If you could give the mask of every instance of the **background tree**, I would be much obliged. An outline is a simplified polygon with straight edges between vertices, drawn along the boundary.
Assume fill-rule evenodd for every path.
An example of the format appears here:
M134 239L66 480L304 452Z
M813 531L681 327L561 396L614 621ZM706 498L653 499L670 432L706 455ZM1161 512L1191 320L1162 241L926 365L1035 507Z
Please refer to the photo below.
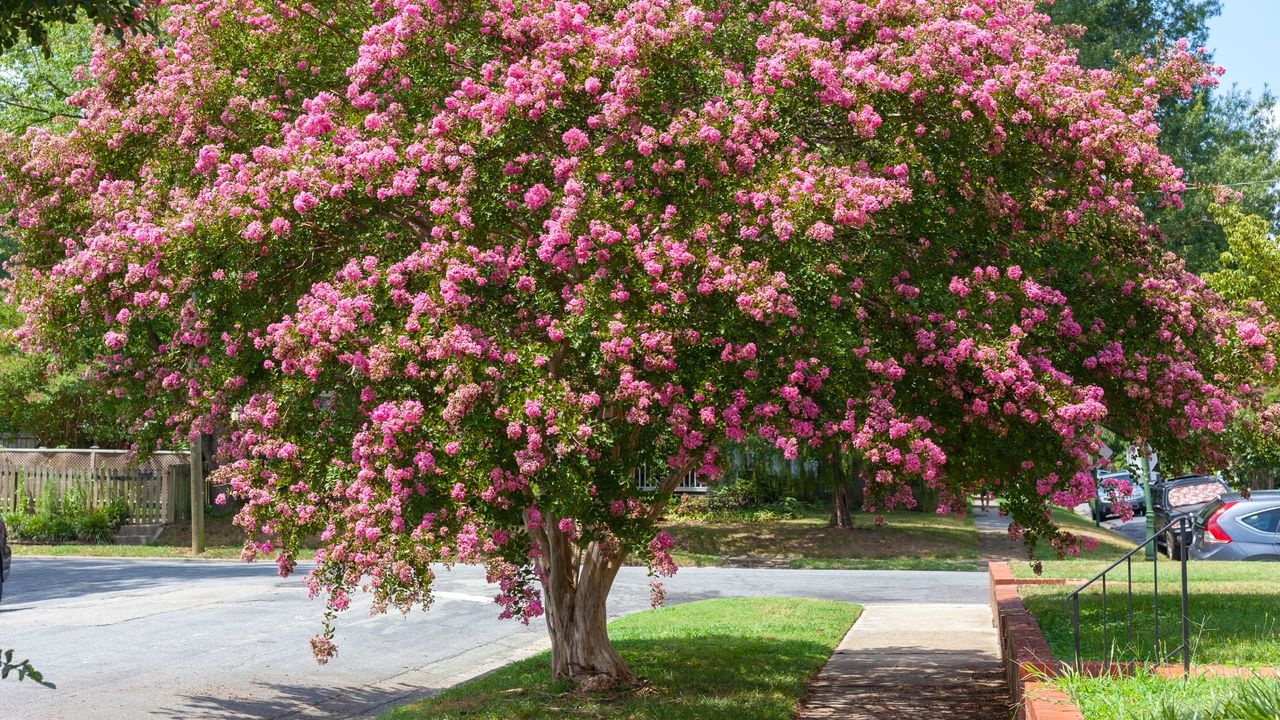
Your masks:
M155 26L145 11L143 0L18 0L0 5L0 50L6 50L24 44L49 50L52 39L63 26L88 21L90 25L102 25L122 40L126 31Z
M1086 67L1111 69L1122 65L1130 59L1147 55L1158 46L1184 38L1193 47L1205 47L1208 43L1208 21L1221 13L1221 0L1054 0L1040 5L1056 24L1077 26L1071 33L1071 45L1079 51L1079 63Z
M0 436L30 435L42 447L124 447L130 444L130 436L127 425L121 425L119 403L105 396L93 365L85 364L64 368L58 358L51 353L23 351L12 339L11 332L18 324L17 314L11 306L3 305L0 309L0 398Z
M1280 125L1275 122L1275 99L1269 92L1256 99L1244 92L1233 90L1226 92L1205 92L1161 118L1161 148L1185 169L1187 182L1197 188L1184 196L1185 209L1179 212L1159 211L1151 214L1160 226L1167 246L1186 259L1189 267L1196 272L1211 272L1217 269L1220 257L1228 248L1227 239L1212 213L1216 186L1230 187L1240 194L1236 203L1243 211L1263 219L1273 233L1280 231Z
M1215 203L1209 206L1209 211L1224 233L1227 249L1221 256L1218 271L1206 275L1207 283L1222 295L1241 305L1260 305L1273 314L1280 309L1280 244L1270 230L1269 223L1259 216L1246 213L1236 202L1239 198L1238 193L1219 188ZM1242 422L1232 430L1234 450L1228 473L1241 477L1251 487L1275 487L1276 467L1280 465L1280 436L1269 430L1276 417L1267 415L1264 422ZM1280 398L1280 389L1273 385L1267 389L1267 399L1273 402Z
M76 68L88 65L91 55L93 37L96 31L92 23L83 22L69 25L56 25L50 28L46 37L44 49L20 44L0 53L0 128L19 135L31 126L66 125L81 117L79 110L66 104L67 98L84 86L85 82L77 77Z
M1184 183L1155 145L1158 98L1210 83L1201 60L1181 46L1106 73L1083 70L1029 0L952 3L584 3L265 3L213 0L171 6L164 34L97 48L91 84L70 101L85 117L72 128L0 137L0 180L21 245L11 289L27 318L20 338L72 360L101 362L111 391L135 402L139 445L232 426L220 477L247 501L238 521L272 538L246 545L246 557L273 553L282 573L291 572L303 536L322 538L309 581L334 615L358 588L373 593L376 610L429 605L435 563L485 564L505 616L547 616L555 675L595 688L635 679L607 639L605 598L624 560L636 553L657 576L673 572L667 537L655 529L670 492L687 472L718 474L718 444L757 436L791 458L834 441L866 468L869 507L914 506L913 483L942 497L939 512L962 508L978 483L995 482L1019 529L1067 551L1074 540L1051 526L1047 503L1074 504L1091 497L1100 424L1168 449L1169 461L1208 467L1225 457L1221 433L1241 414L1262 412L1257 388L1274 372L1273 319L1256 306L1231 307L1154 242L1139 200L1153 194L1174 205ZM643 464L663 479L655 495L638 491L632 471ZM335 652L330 623L312 645L321 660Z
M1224 188L1215 202L1209 206L1209 211L1224 233L1227 248L1220 258L1219 270L1206 276L1206 280L1217 292L1239 304L1260 302L1273 314L1280 311L1280 245L1272 234L1266 219L1248 213L1234 202L1239 196Z

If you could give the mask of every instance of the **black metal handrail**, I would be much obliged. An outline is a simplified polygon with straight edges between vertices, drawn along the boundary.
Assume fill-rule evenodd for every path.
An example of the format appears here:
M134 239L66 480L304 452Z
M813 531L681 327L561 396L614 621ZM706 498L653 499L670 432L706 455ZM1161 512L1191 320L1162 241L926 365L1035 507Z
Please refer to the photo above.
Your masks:
M1159 537L1176 526L1182 549L1179 553L1181 574L1181 609L1182 643L1166 654L1161 653L1159 593L1159 560L1153 562L1154 655L1161 664L1181 652L1184 676L1190 673L1190 647L1189 640L1190 628L1187 575L1187 542L1192 520L1189 516L1181 516L1157 531L1148 539L1127 553L1107 568L1070 593L1065 600L1068 613L1072 618L1075 665L1077 669L1082 668L1080 630L1080 594L1101 580L1102 598L1102 645L1106 654L1103 660L1104 673L1110 670L1111 656L1108 646L1108 591L1107 574L1124 564L1127 572L1127 623L1130 648L1136 663L1142 661L1137 652L1133 619L1133 586L1132 563L1133 556L1142 551Z

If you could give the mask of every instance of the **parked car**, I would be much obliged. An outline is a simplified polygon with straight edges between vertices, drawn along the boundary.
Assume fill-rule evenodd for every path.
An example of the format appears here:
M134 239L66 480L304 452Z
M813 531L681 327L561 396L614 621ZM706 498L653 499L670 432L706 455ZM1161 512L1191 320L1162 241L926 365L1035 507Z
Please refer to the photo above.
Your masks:
M1225 494L1205 505L1196 516L1194 542L1189 549L1189 558L1199 560L1247 560L1280 561L1280 491L1254 491L1247 500L1239 493Z
M1135 514L1145 514L1146 509L1144 491L1141 484L1133 482L1130 473L1126 471L1102 473L1098 475L1096 483L1097 500L1094 504L1094 520L1101 521L1112 515L1119 515L1114 510L1114 505L1118 500L1123 499L1132 507ZM1128 488L1127 492L1118 492L1117 488Z
M11 550L7 542L7 528L2 517L0 517L0 598L3 598L3 585L9 574L11 565Z
M1159 530L1180 517L1194 517L1206 504L1232 489L1218 476L1186 475L1162 480L1152 485L1152 499L1154 527ZM1188 524L1180 534L1175 527L1156 537L1156 548L1172 559L1181 559L1184 548L1189 547L1193 539L1192 525Z

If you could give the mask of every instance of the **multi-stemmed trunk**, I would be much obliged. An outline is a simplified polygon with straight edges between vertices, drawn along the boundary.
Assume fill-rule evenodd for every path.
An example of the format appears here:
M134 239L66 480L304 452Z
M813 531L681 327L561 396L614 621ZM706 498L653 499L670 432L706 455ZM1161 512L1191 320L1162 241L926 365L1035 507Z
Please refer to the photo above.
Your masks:
M627 554L624 548L610 543L592 542L579 546L559 528L559 519L544 511L539 522L529 523L533 513L526 513L526 525L538 550L537 565L542 575L545 617L551 642L552 658L552 679L571 681L582 691L599 691L618 686L634 685L638 679L612 645L607 632L607 600L610 590ZM686 467L673 472L659 487L658 498L650 508L648 519L655 522L660 518L670 493L687 471Z
M579 551L556 529L547 535L551 551L543 563L546 622L552 645L552 674L554 680L569 680L585 691L603 690L614 686L635 684L636 677L610 643L607 631L607 597L624 557L623 551L607 549L595 541Z

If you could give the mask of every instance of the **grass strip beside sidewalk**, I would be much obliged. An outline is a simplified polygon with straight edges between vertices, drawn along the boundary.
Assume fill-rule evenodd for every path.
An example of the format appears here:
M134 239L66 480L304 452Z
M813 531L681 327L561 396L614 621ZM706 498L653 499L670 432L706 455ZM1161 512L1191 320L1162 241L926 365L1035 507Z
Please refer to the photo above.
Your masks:
M1273 720L1280 715L1280 679L1260 677L1237 678L1193 676L1185 680L1160 677L1151 672L1140 672L1133 676L1113 676L1091 677L1075 674L1058 677L1054 684L1069 694L1087 720L1255 720Z
M1193 562L1188 564L1188 586L1192 664L1216 664L1251 667L1280 665L1280 610L1280 564L1264 563ZM1110 588L1107 643L1103 643L1103 615L1100 583L1081 594L1081 647L1085 660L1132 659L1135 649L1140 659L1154 660L1154 617L1152 564L1134 562L1133 647L1129 647L1127 568L1121 567ZM1064 601L1075 586L1052 586L1024 586L1019 590L1028 609L1034 614L1056 657L1069 658L1073 653L1073 627ZM1166 560L1159 563L1161 637L1166 651L1181 644L1180 564ZM1103 568L1097 563L1046 563L1046 573L1086 578Z
M634 671L650 684L620 696L583 696L550 681L550 654L542 653L446 691L433 698L395 708L382 720L511 720L555 717L571 720L607 720L642 717L669 720L790 720L808 680L821 668L862 609L846 603L788 598L744 598L709 600L646 611L618 619L610 624L610 638Z

